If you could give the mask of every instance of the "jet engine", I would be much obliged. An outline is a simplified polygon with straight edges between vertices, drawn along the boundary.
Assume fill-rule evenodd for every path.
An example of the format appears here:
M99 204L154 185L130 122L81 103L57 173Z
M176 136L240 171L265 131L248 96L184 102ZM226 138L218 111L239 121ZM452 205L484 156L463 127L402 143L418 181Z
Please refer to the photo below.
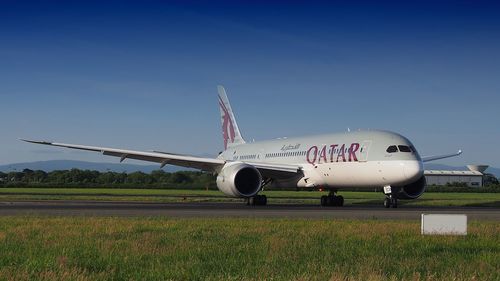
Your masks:
M403 186L395 187L399 189L399 193L398 191L397 196L399 199L415 199L419 197L424 193L426 185L426 181L425 176L421 176L417 181Z
M229 196L240 197L251 197L255 195L260 191L262 184L262 177L259 171L253 166L240 162L233 162L225 165L217 176L216 183L219 190Z

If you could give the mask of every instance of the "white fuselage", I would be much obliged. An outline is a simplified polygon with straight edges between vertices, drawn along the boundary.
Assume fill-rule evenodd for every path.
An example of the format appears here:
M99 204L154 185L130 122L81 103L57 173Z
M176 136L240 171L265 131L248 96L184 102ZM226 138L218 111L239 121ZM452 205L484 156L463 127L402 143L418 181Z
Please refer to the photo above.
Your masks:
M423 174L423 165L419 155L409 140L398 134L386 131L358 131L342 133L297 138L281 139L243 144L230 147L218 156L224 160L252 163L271 163L300 165L303 171L296 178L283 177L281 180L279 176L274 177L273 185L284 187L324 187L338 189L349 189L350 187L370 189L374 187L393 186L400 186L417 181Z

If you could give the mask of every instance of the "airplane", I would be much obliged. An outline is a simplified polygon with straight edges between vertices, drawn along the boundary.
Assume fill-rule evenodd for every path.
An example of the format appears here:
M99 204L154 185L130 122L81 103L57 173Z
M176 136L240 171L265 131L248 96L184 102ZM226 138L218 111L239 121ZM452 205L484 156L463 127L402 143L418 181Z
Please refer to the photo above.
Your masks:
M267 196L258 194L266 187L274 188L287 187L330 190L329 194L320 197L320 206L344 206L344 197L337 195L338 191L351 189L360 190L382 189L385 195L384 206L388 208L397 208L399 199L416 199L424 193L426 185L422 163L460 155L462 151L450 154L425 157L421 157L412 143L402 135L390 131L374 130L365 130L292 138L284 138L247 143L242 135L223 86L218 86L218 100L221 117L224 150L215 158L208 158L157 151L152 152L71 144L23 139L19 140L31 143L98 152L110 156L119 157L121 163L126 159L133 159L159 163L161 170L166 164L198 169L216 174L216 182L218 189L228 196L247 199L248 205L267 205Z

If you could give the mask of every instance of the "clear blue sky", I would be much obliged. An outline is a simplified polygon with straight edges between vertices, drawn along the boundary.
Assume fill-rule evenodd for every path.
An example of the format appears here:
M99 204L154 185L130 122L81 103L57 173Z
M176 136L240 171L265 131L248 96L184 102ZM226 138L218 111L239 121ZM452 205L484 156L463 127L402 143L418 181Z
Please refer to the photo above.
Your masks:
M287 5L271 1L222 2L194 1L128 3L124 1L108 2L1 1L0 7L0 116L3 122L0 137L0 164L51 159L72 159L109 162L118 160L94 153L63 150L26 144L18 141L17 137L145 150L153 149L199 155L216 154L223 147L216 98L216 84L225 84L243 135L249 140L332 132L361 128L385 129L399 132L412 140L422 155L448 153L460 148L464 150L463 156L439 162L454 165L483 162L500 168L500 7L494 2L469 1L361 2L344 1L337 3L305 2L294 1Z

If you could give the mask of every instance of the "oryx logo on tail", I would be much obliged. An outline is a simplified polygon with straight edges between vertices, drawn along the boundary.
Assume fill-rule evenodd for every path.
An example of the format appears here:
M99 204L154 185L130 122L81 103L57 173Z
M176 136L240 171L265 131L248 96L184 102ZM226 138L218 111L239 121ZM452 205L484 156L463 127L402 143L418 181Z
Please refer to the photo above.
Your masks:
M234 142L235 137L235 133L233 123L232 121L228 110L224 104L220 97L219 98L219 102L220 108L223 113L222 114L222 126L223 132L224 148L227 149L227 145L230 140L231 143Z
M218 85L219 99L219 104L221 116L222 127L222 131L224 143L224 150L233 145L241 144L246 143L242 137L237 124L232 110L224 88L224 87Z

